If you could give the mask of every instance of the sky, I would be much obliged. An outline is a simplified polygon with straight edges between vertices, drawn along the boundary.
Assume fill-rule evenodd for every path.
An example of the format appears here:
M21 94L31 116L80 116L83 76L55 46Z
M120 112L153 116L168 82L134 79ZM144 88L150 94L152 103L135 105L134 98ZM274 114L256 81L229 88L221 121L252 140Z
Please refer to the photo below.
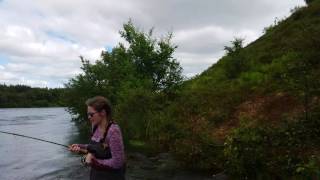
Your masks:
M183 74L188 78L200 73L219 60L224 54L224 46L229 45L234 38L244 38L247 44L259 38L263 33L264 28L274 23L275 19L281 19L290 16L290 10L297 6L305 6L304 0L189 0L76 0L0 0L0 84L22 84L34 87L47 87L51 88L62 87L68 80L81 72L81 64L79 56L83 56L93 62L100 58L101 51L110 50L123 40L118 33L124 23L131 19L136 26L142 30L148 31L150 28L154 28L155 36L160 37L165 35L169 32L173 32L173 43L179 46L174 56L180 63L183 68Z

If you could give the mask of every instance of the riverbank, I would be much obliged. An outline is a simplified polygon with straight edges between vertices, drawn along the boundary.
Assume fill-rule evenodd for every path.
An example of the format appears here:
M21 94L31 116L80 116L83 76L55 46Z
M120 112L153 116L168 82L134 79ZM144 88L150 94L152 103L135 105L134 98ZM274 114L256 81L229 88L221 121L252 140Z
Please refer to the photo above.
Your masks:
M228 180L227 176L224 174L213 175L184 170L179 168L177 162L173 159L171 155L167 153L161 153L155 156L149 157L141 153L136 152L127 154L128 159L126 175L126 180ZM82 165L77 165L66 177L57 175L55 177L59 179L69 179L69 178L73 179L86 180L89 178L89 174L90 168L83 167ZM62 174L66 175L65 173Z
M213 179L220 180L228 179L225 175L211 176L213 175L197 172L184 170L180 168L178 164L174 159L169 153L161 153L155 156L148 157L140 153L130 153L128 156L128 164L127 179L132 180L150 179L159 180L205 180Z

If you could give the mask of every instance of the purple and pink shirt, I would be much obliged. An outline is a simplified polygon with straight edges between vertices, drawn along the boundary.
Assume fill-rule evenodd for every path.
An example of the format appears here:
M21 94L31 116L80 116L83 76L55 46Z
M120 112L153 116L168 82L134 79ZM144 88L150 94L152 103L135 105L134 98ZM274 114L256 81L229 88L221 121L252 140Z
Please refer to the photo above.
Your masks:
M118 169L123 167L125 163L125 157L123 140L122 135L120 128L117 124L113 123L109 128L107 135L105 139L105 143L109 146L111 152L111 156L113 156L109 159L98 159L94 158L92 161L92 166L97 168L114 169ZM98 127L90 139L98 143L103 137L103 132L101 132ZM85 149L87 145L88 144L79 144L80 147Z

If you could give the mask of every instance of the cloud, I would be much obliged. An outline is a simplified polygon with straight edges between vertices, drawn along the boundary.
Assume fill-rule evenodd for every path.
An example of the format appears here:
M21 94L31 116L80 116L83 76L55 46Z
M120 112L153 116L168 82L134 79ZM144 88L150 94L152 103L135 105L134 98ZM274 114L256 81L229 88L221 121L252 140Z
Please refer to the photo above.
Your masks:
M278 1L274 0L227 0L223 1L203 0L199 1L189 0L164 0L160 1L150 0L139 0L135 1L125 0L108 0L100 1L78 0L59 1L53 0L26 0L22 2L17 0L2 0L0 6L0 83L17 84L26 84L34 86L60 87L70 78L81 72L79 56L81 55L93 61L98 59L102 50L109 50L122 40L118 33L124 22L131 18L137 26L145 30L155 26L155 36L161 36L169 31L174 33L173 42L179 46L175 56L182 65L186 76L190 76L200 73L218 60L223 54L223 47L229 44L234 37L245 38L247 44L261 36L263 28L273 23L275 17L283 17L289 15L290 10L298 5L305 5L303 0Z

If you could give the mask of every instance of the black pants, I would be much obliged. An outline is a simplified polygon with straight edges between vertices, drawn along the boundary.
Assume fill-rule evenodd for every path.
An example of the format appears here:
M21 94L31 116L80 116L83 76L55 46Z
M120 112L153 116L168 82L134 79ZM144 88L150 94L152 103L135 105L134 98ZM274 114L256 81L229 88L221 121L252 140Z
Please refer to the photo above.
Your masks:
M90 180L125 180L125 169L115 170L99 170L92 168L91 167L90 176Z

